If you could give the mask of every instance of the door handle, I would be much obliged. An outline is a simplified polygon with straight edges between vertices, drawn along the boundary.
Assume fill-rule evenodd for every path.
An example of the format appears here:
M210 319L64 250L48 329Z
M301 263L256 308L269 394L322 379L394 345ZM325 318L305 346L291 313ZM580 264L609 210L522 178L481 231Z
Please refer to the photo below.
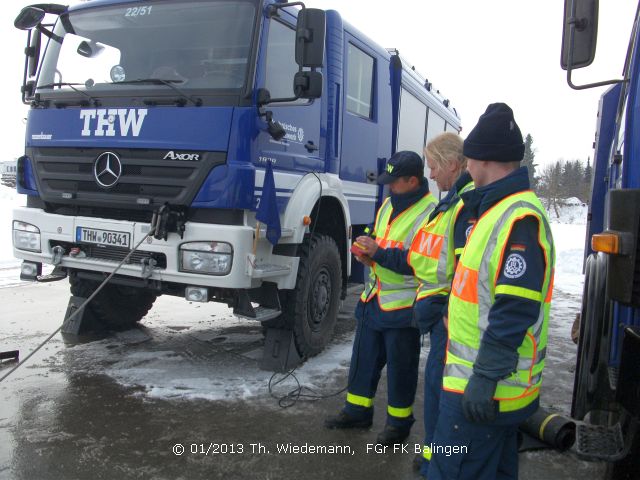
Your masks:
M309 140L305 145L305 147L311 154L311 152L319 150L319 147L315 145L313 141Z
M378 175L377 172L373 171L367 171L366 174L366 179L368 183L376 183Z

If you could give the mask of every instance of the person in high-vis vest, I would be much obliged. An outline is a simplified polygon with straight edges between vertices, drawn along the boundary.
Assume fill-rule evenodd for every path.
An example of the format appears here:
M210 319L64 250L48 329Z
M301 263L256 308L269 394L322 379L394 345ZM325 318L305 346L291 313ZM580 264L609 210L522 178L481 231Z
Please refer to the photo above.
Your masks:
M325 419L326 428L368 428L372 425L374 399L382 369L387 365L387 382L388 386L386 428L377 436L377 444L390 445L403 442L408 436L414 420L413 405L417 385L420 347L419 330L412 325L414 300L418 283L413 274L405 275L396 273L377 264L367 255L355 255L358 260L370 266L369 275L355 313L357 322L350 367L346 402L344 407L338 415ZM386 198L377 213L372 235L379 246L386 247L410 245L416 233L425 223L436 202L429 190L421 157L416 152L402 151L393 155L387 163L385 170L378 178L378 184L389 184L390 196ZM361 236L356 239L356 243L367 237Z
M519 166L524 154L524 143L510 107L502 103L490 104L464 142L463 152L467 159L467 169L475 184L475 189L461 195L464 205L478 219L470 233L456 267L448 303L448 336L439 415L431 448L432 456L429 468L429 480L447 479L476 480L516 479L518 474L517 427L538 408L547 344L547 334L555 257L552 235L544 208L530 188L527 169Z
M414 310L414 325L418 326L422 334L430 334L430 348L424 372L424 391L423 416L425 431L424 451L416 457L415 465L423 476L427 475L431 453L429 449L437 421L447 335L443 319L457 256L466 242L466 233L475 221L467 217L461 207L460 194L473 188L473 183L466 169L466 160L463 154L463 141L459 135L450 132L441 134L429 141L424 151L430 177L437 185L439 190L447 193L430 214L425 226L418 232L411 244L401 248L379 248L375 241L367 238L361 241L366 253L380 266L407 275L414 275L419 282Z
M427 477L431 454L430 445L432 441L438 416L447 334L444 321L449 293L457 259L466 243L466 234L476 221L463 208L460 195L474 188L471 177L466 170L466 159L463 154L463 142L459 135L450 132L441 134L428 143L424 150L431 178L436 182L440 191L446 191L447 195L441 200L431 214L427 223L416 236L406 258L420 284L417 293L414 315L418 320L421 332L430 334L430 348L424 372L424 394L423 417L425 432L423 451L418 462L421 476Z

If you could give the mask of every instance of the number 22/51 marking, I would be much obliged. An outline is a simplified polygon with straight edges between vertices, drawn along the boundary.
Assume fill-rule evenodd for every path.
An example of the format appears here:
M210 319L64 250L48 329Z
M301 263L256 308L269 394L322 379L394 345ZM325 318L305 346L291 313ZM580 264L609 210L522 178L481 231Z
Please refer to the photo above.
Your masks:
M127 8L125 13L125 17L135 17L139 16L150 15L152 10L152 6L144 6L140 7L135 7Z

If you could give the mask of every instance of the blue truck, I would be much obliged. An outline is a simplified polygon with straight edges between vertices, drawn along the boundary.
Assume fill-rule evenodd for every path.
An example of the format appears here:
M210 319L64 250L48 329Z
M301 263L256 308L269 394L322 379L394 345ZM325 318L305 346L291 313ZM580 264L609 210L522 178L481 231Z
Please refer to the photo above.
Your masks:
M572 417L585 423L578 426L577 451L586 457L608 460L607 478L636 479L640 470L640 244L640 84L640 5L637 9L626 55L620 54L620 60L624 65L622 78L577 86L572 79L572 70L588 66L594 60L597 38L598 0L565 0L564 30L561 65L567 72L567 82L572 88L580 89L611 85L602 96L599 104L594 156L592 193L588 218L585 258L585 279L576 370L572 403Z
M344 21L338 12L307 8L300 2L286 3L270 0L143 1L95 0L74 5L38 4L22 9L14 25L27 32L22 98L29 106L24 155L18 161L17 190L27 196L27 205L13 212L14 255L23 260L21 278L47 280L69 276L72 296L87 298L135 247L139 246L86 308L96 320L110 328L127 328L140 321L160 294L179 296L195 302L215 301L228 304L236 315L263 322L263 326L289 332L302 359L320 352L332 335L341 298L345 298L348 282L361 282L364 274L349 252L350 241L371 222L384 194L375 181L386 160L398 149L421 152L426 140L444 131L460 132L460 118L448 100L394 51L382 48ZM265 237L272 226L256 221L256 214L261 202L275 203L280 232L273 244ZM42 263L56 265L52 275L42 276ZM262 186L273 179L276 190L265 193Z

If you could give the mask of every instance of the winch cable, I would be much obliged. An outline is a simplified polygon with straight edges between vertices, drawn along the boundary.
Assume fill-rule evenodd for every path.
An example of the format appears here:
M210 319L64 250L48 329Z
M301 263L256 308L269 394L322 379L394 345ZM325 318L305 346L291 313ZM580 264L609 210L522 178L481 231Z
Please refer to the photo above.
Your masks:
M158 217L155 213L149 231L122 260L116 267L84 302L65 321L71 321L102 289L113 277L124 264L128 261L132 254L136 252L139 247L151 236L155 234L157 228L159 215ZM0 383L10 376L15 371L25 363L59 332L64 324L64 321L55 331L40 344L27 356L4 375L0 379Z

